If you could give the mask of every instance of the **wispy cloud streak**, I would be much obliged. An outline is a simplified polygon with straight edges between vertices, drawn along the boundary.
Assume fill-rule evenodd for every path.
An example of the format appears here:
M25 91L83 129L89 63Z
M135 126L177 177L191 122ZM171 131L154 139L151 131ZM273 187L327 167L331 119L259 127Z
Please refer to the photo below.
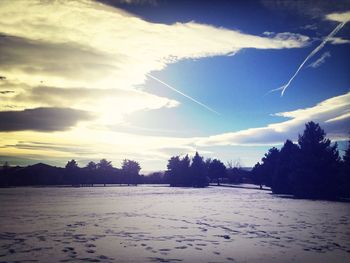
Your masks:
M145 74L149 77L155 80L164 85L170 89L178 93L192 101L201 106L214 113L218 115L220 115L221 114L208 106L195 99L184 93L171 86L159 79L149 74Z
M326 52L322 54L320 58L319 58L315 61L308 65L308 67L317 68L323 64L325 63L326 59L326 58L331 57L330 52Z
M337 34L337 32L347 23L345 22L341 22L341 23L337 25L337 26L321 43L321 44L316 47L304 60L300 65L294 74L289 80L287 83L280 87L276 89L271 90L269 93L281 90L281 97L283 96L286 90L294 79L305 64L308 60L314 56L317 52L321 50L330 39Z

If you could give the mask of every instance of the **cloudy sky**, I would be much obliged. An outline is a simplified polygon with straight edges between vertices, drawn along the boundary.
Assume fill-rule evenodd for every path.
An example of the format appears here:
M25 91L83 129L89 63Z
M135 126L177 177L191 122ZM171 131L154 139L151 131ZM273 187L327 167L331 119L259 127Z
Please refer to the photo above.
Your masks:
M1 0L0 5L0 162L8 161L12 164L32 164L40 161L61 166L74 157L82 167L90 160L106 158L118 167L124 158L138 160L144 171L165 169L169 157L198 151L206 157L219 158L225 161L238 161L244 166L253 166L271 146L279 146L288 138L294 140L303 130L305 122L312 120L320 123L330 138L339 142L339 148L344 148L350 129L350 1L272 1L229 1L107 0L99 1Z

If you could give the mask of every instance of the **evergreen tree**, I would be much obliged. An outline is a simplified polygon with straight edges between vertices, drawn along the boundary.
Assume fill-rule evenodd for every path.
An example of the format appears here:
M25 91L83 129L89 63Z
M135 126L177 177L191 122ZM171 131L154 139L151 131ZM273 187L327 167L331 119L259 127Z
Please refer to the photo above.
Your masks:
M293 190L292 185L293 176L295 175L295 171L297 164L298 157L299 151L299 147L291 141L287 140L281 149L279 153L278 162L277 160L277 165L272 175L271 187L273 192L279 194L292 194Z
M102 172L106 172L110 171L113 167L111 163L111 161L107 161L106 159L101 159L97 165L97 169ZM94 164L89 164L92 165Z
M90 161L85 168L86 172L86 181L85 179L86 184L91 184L92 187L95 181L96 183L96 179L97 165L95 162L91 161Z
M8 162L7 161L3 163L2 169L0 169L0 186L8 186L10 182L9 181L9 176L10 166Z
M97 164L95 162L91 161L87 164L87 167L86 165L87 170L91 171L95 171L97 168Z
M263 171L262 173L263 168L259 161L254 166L251 173L252 173L252 177L253 183L259 185L260 187L260 189L262 189L263 179Z
M208 185L207 176L206 166L204 160L203 162L203 157L201 157L197 151L194 157L193 156L191 167L190 166L191 177L193 178L192 185L192 186L197 187L204 187Z
M131 160L124 159L122 165L122 172L123 174L126 178L128 185L132 184L136 185L138 184L140 180L140 176L139 173L141 169L141 168L138 162Z
M349 198L350 196L350 139L348 142L348 147L345 151L345 153L343 157L342 165L340 175L339 181L340 187L340 193L342 197L346 197Z
M180 184L183 186L187 186L187 187L192 185L192 182L193 178L191 177L190 170L190 163L191 161L188 155L187 155L181 159L179 165L180 163L179 178Z
M79 167L78 166L77 162L73 159L70 161L68 161L65 167L67 170L75 170Z
M350 168L350 139L348 142L348 147L345 151L345 153L343 157L343 161L345 165L349 168Z
M317 124L313 122L307 123L303 134L299 135L299 139L298 141L300 149L300 153L295 175L293 178L293 191L294 195L299 197L322 198L334 198L338 193L337 178L340 158L337 148L337 144L331 145L331 141L325 137L326 135L323 129Z
M269 149L268 153L266 153L262 159L262 163L260 169L259 169L261 174L258 176L260 176L261 184L263 184L267 186L271 186L272 180L273 177L278 163L279 155L279 151L277 148L273 147L274 148Z
M80 177L79 168L77 162L73 159L70 161L68 161L65 167L65 174L64 179L65 183L73 185L77 185L80 184Z
M176 157L171 157L168 161L166 174L169 178L170 184L170 186L180 186L181 178L181 164L180 166L181 161L179 156L174 156Z
M226 177L226 169L225 165L219 160L215 159L211 161L210 162L208 168L208 175L211 180L216 180L218 187L220 184L220 178L222 178Z

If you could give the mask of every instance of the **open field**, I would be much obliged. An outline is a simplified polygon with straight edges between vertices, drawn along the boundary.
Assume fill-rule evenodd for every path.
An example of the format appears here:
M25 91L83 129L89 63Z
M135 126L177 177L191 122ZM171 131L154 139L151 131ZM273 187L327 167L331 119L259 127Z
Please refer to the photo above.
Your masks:
M139 186L134 187L52 188L18 188L0 189L0 262L73 262L77 261L98 262L243 262L350 262L350 203L288 199L271 195L268 191L222 187L210 187L205 189L175 188L155 186Z

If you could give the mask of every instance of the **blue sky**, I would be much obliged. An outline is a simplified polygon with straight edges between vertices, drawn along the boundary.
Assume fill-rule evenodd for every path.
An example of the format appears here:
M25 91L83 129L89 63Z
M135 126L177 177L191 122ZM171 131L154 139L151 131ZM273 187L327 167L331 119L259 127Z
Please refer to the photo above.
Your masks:
M22 5L4 0L1 13L3 20L0 24L2 58L4 62L0 62L0 75L4 77L0 83L0 113L8 123L1 123L0 160L10 160L14 164L29 164L40 160L62 166L69 158L75 158L82 166L89 160L110 159L117 167L124 158L137 159L145 170L165 169L167 159L172 155L200 152L207 157L217 157L225 161L240 161L243 166L253 166L271 146L278 146L289 138L295 140L306 121L317 120L333 140L342 141L346 140L350 125L349 107L350 67L350 1L293 2L269 1L131 1L73 1L68 4L38 2L34 0ZM306 63L282 96L280 92L268 92L287 83L304 59L343 21L344 26ZM216 114L151 78L148 73L220 113Z

